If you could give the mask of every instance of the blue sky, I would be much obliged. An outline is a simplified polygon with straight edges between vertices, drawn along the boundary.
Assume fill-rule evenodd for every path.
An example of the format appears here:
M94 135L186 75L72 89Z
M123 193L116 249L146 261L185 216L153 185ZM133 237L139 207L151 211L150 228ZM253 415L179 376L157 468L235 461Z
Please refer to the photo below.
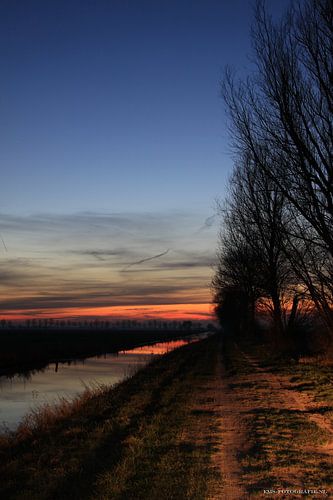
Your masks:
M0 57L2 72L0 102L0 159L2 170L0 209L0 230L8 250L3 249L1 265L16 271L15 259L42 259L53 254L58 267L69 265L70 249L76 249L89 268L88 257L102 249L125 248L136 261L165 252L170 246L173 250L161 257L171 262L175 257L173 253L187 245L199 255L206 253L210 262L215 253L217 234L217 219L205 220L214 214L214 199L223 196L232 165L223 103L218 92L225 64L234 66L242 76L251 71L249 30L252 22L253 2L245 0L223 1L158 1L66 0L46 1L3 0L0 5ZM114 244L102 233L95 234L81 222L87 213L97 220L101 217L140 218L142 241L138 247L127 234ZM267 6L274 16L278 16L289 2L269 0ZM144 236L150 234L149 219L168 220L168 227L157 223L154 228L154 241ZM54 222L58 228L57 244L48 236ZM78 221L81 237L75 236L73 219ZM212 269L206 268L207 279L200 285L207 288ZM38 289L40 272L36 271L34 287ZM205 279L202 268L198 279ZM147 273L140 278L146 283ZM59 272L53 279L61 279ZM10 285L18 286L17 280Z

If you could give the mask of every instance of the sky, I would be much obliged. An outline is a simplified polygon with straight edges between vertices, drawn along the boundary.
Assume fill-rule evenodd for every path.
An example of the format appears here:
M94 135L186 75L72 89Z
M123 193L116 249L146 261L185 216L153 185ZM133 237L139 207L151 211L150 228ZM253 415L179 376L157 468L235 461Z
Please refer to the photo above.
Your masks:
M212 312L210 284L214 270L219 222L216 212L216 199L223 198L232 167L225 109L219 92L225 65L233 66L241 77L252 71L250 32L253 14L253 2L249 0L139 0L2 0L0 4L0 62L2 70L0 100L0 154L1 176L0 193L0 318L55 317L114 317L208 319ZM287 0L267 0L267 9L276 18L288 5Z

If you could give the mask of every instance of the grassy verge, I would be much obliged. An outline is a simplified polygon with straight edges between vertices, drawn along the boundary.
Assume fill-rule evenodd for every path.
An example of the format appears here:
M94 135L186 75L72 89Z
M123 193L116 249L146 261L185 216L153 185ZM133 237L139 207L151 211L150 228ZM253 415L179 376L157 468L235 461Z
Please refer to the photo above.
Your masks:
M248 344L242 344L242 349L254 356L259 360L259 366L279 375L288 376L294 390L302 392L306 392L312 395L315 401L322 402L326 402L331 405L333 404L333 361L331 360L317 358L316 356L297 359L289 358L271 353L267 354L267 346L262 344Z
M321 364L316 361L309 360L304 363L295 363L292 365L289 363L281 363L277 368L278 372L290 377L290 381L293 385L293 389L301 392L305 391L308 393L312 394L315 400L326 402L332 406L333 404L333 364Z
M248 446L239 456L249 497L262 496L264 490L284 488L312 488L333 490L333 469L331 455L325 452L325 444L331 442L332 435L309 418L312 414L317 413L329 418L333 416L331 367L311 361L305 364L271 357L268 363L263 347L252 344L243 344L239 346L229 342L225 346L225 356L230 376L230 388L239 392L242 398L249 403L247 412L248 434ZM313 399L327 404L313 411L297 409L279 404L278 399L284 393L278 391L288 390L307 391ZM269 380L270 375L288 375L290 384L276 389L275 395ZM254 355L259 364L253 363ZM300 498L292 495L287 498Z
M312 422L306 420L297 410L262 409L253 412L250 424L251 445L247 451L240 456L249 494L261 496L263 489L296 488L313 488L331 490L333 486L332 474L333 470L331 460L321 452L319 446L327 441L328 435Z
M159 499L188 498L202 500L209 484L214 479L209 464L212 445L208 438L198 443L196 437L201 429L211 425L211 416L209 412L195 412L195 401L201 393L203 384L214 373L217 352L216 339L212 338L201 342L183 347L154 362L128 380L111 390L104 388L95 393L87 394L72 405L56 411L44 411L24 423L15 435L2 438L0 445L0 474L2 478L0 489L0 497L8 499Z

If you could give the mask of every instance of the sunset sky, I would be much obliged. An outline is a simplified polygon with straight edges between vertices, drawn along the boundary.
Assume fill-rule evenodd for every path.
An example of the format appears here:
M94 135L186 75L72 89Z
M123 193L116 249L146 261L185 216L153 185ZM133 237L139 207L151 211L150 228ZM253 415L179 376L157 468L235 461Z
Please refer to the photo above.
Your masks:
M0 61L1 65L0 126L1 197L0 202L0 293L2 318L103 316L149 318L209 318L211 297L209 287L215 260L218 226L214 200L223 196L232 165L225 114L219 88L225 65L233 65L241 76L252 71L250 38L249 34L254 4L252 0L201 1L165 0L2 0L0 4ZM266 5L273 16L278 16L288 4L287 0L269 0Z

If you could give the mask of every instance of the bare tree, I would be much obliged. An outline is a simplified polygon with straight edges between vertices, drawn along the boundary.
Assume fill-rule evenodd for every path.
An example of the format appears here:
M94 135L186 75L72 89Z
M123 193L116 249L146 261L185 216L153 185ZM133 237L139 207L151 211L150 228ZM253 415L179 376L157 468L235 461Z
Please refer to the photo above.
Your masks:
M269 311L273 320L273 329L276 343L286 343L287 331L296 317L298 302L296 295L298 294L294 272L286 255L285 248L287 239L286 230L289 215L286 209L286 198L278 187L252 159L250 155L246 155L235 168L231 179L228 206L223 223L229 228L223 238L228 240L229 249L227 255L229 259L233 252L230 247L237 249L236 254L239 258L238 269L236 261L233 266L236 271L239 280L244 283L246 278L241 271L240 262L245 261L239 247L246 250L246 254L251 261L246 265L252 270L251 281L255 287L255 299L261 306L261 310L265 309ZM288 305L293 302L292 312L288 315ZM226 254L221 258L226 260Z
M223 223L220 235L218 254L218 263L212 283L216 313L225 330L240 334L253 332L254 323L255 305L257 300L260 295L258 285L258 263L256 257L252 249L241 236L238 232L237 227L233 225L233 217L229 207L223 208Z
M333 323L332 303L333 289L333 88L333 10L331 0L306 0L290 11L279 24L274 24L267 14L261 2L257 6L253 41L258 72L245 82L237 82L229 70L226 75L223 92L231 114L235 138L235 145L241 155L250 154L256 164L276 186L287 200L296 222L291 226L289 255L297 264L298 279L304 284L332 331Z

